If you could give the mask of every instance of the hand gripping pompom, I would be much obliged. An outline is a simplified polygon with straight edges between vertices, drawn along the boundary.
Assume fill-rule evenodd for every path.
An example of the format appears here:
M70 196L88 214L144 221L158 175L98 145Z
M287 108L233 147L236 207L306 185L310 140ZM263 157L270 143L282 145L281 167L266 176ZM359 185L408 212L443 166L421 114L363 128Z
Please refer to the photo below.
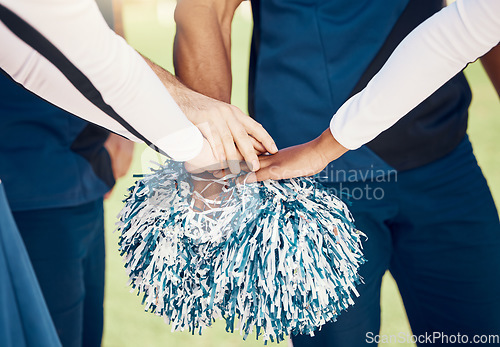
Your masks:
M358 295L355 286L361 281L357 270L363 262L360 239L363 234L355 229L351 215L344 203L308 178L235 185L233 177L223 183L222 192L216 200L203 199L193 188L193 177L177 162L167 162L165 166L146 175L133 186L123 208L119 215L120 248L132 287L144 294L145 309L163 317L172 327L172 331L188 329L193 332L211 325L215 318L223 317L226 321L226 330L233 332L236 318L241 332L245 338L255 329L258 338L281 341L289 334L313 334L314 330L329 321L333 320L353 302L352 295ZM194 208L196 200L210 207L204 211Z

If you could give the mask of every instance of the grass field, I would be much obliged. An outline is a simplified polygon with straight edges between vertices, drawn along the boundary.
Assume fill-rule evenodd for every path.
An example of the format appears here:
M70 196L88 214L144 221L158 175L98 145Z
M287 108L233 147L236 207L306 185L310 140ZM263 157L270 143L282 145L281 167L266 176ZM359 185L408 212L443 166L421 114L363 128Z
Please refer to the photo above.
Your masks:
M126 193L126 189L133 184L132 173L141 173L141 157L146 149L142 146L136 146L136 154L133 166L127 177L118 182L111 197L106 203L106 230L107 258L105 314L105 327L103 347L128 347L185 346L196 347L263 346L262 341L249 340L244 343L238 333L232 334L225 333L223 322L218 322L213 328L206 331L203 336L191 335L187 332L170 332L170 327L164 323L162 319L144 311L141 305L141 299L131 292L127 284L127 277L117 250L118 235L113 232L117 214L121 207L121 201ZM480 64L470 65L466 72L474 93L469 132L479 162L487 178L496 201L500 204L500 158L496 153L500 146L497 134L500 129L500 103ZM171 51L174 30L173 15L173 1L159 1L158 3L140 2L127 2L124 8L126 34L129 41L136 49L172 72ZM250 39L251 21L246 9L241 9L236 16L233 28L233 68L234 80L233 103L246 110L246 91L249 43ZM391 276L386 274L383 282L382 303L382 334L410 333L410 329L405 315L397 288Z

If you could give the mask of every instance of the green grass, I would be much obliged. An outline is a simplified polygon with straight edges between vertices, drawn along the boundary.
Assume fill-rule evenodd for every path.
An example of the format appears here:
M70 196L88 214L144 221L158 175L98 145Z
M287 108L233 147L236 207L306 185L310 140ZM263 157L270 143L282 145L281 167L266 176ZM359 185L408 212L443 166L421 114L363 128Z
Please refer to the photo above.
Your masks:
M103 347L128 347L185 346L196 347L263 346L262 341L249 340L244 343L239 333L229 334L224 331L224 322L217 322L214 327L205 331L203 336L193 335L187 332L170 332L170 326L166 325L161 318L143 311L140 298L133 294L127 284L127 277L117 249L118 234L113 233L116 216L122 205L121 200L125 196L127 187L133 185L132 173L142 172L141 162L147 149L143 146L137 146L133 165L127 177L119 181L110 199L105 203L106 213L106 236L107 250L106 267L105 327ZM500 131L500 103L480 64L473 64L467 71L467 76L473 88L474 93L469 132L479 162L488 180L496 201L500 203L500 158L494 153L498 147L497 132ZM129 41L136 49L169 70L173 72L171 56L174 28L172 17L173 6L171 2L159 1L161 17L156 14L156 3L144 2L129 2L124 8L126 33ZM233 69L234 79L233 102L242 109L246 109L246 86L251 23L246 14L238 13L233 26ZM382 292L382 334L411 333L396 285L390 275L385 275Z

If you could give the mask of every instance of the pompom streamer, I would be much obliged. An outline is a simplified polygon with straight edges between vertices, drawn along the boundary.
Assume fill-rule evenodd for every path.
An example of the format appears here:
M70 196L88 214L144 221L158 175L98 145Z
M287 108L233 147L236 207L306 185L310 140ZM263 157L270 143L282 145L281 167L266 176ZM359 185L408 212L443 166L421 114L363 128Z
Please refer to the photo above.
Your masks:
M355 287L361 281L357 270L364 261L361 244L362 233L355 229L352 217L345 204L312 179L304 178L248 184L235 184L236 176L227 177L223 180L210 180L208 187L219 185L219 193L215 199L204 198L206 191L197 192L193 186L206 179L198 178L185 171L182 164L170 161L150 174L144 175L132 188L119 217L118 228L121 233L119 244L132 287L142 293L145 309L165 318L174 331L190 330L200 332L218 318L225 318L227 331L239 330L245 340L255 330L257 338L280 342L289 334L312 334L319 326L333 320L353 303L353 296L358 294Z

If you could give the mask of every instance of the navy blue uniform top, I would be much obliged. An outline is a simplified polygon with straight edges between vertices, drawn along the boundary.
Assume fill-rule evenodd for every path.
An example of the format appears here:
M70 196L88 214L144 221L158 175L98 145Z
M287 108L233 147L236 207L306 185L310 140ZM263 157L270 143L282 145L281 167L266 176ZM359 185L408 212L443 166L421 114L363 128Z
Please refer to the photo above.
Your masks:
M381 67L401 40L417 25L442 8L442 0L305 0L300 2L285 0L253 0L252 5L254 13L254 23L249 84L249 113L267 129L280 148L307 142L318 136L328 127L331 117L350 96L362 89L371 78ZM460 73L395 125L368 144L355 151L351 151L329 165L320 176L327 181L359 180L389 173L393 170L407 170L424 165L444 156L456 147L464 137L467 125L467 111L471 97L470 90L464 76Z
M110 133L103 129L88 123L46 102L15 83L7 77L0 74L0 176L4 184L7 196L12 210L26 210L72 206L92 201L104 195L114 184L109 155L102 145Z

